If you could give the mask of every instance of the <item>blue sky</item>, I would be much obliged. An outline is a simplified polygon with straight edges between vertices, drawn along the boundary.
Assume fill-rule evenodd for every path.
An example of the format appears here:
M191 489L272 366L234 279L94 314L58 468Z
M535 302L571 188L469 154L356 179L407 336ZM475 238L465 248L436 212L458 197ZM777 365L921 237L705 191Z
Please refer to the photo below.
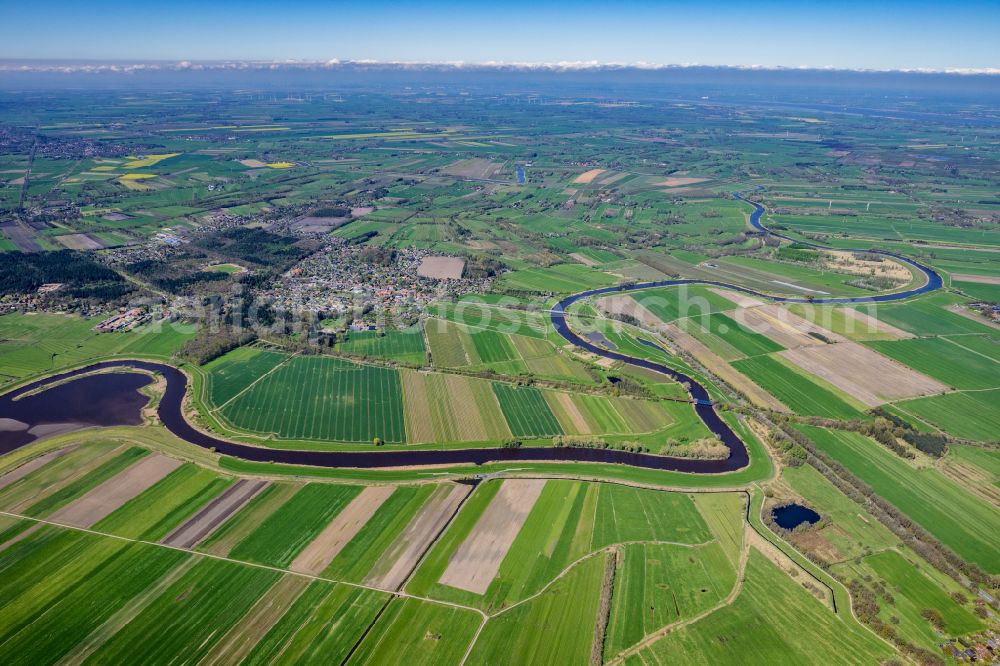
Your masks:
M441 1L353 2L294 0L283 2L212 0L47 1L1 0L0 5L0 58L120 60L304 59L371 59L383 61L545 62L588 61L631 63L844 67L849 68L1000 68L1000 2L855 2L724 2L708 3L512 0L478 3Z

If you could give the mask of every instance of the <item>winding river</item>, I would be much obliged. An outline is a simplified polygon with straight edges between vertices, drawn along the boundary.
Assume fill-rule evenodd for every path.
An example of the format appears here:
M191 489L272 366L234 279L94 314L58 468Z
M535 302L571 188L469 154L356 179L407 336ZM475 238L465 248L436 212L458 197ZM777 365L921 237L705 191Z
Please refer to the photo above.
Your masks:
M938 272L911 259L885 251L861 249L848 251L880 254L897 259L919 270L927 279L923 286L905 291L866 297L812 299L776 297L724 282L688 279L677 279L590 290L567 297L554 306L549 313L553 327L566 341L600 356L659 373L686 384L696 413L705 425L727 446L731 454L724 460L684 459L606 449L561 448L547 447L394 450L314 451L267 448L225 440L193 427L183 416L183 401L187 388L187 376L174 366L151 361L123 360L106 361L41 379L0 396L0 454L7 453L51 432L88 426L134 425L141 422L140 412L147 399L137 391L152 380L138 373L91 373L102 370L135 369L161 373L167 384L157 410L161 422L176 436L192 444L216 450L220 454L251 461L325 467L386 468L425 465L476 465L493 462L526 462L565 461L624 464L643 468L703 474L714 474L737 471L750 463L745 444L720 415L705 388L693 378L659 363L605 349L576 334L567 323L566 309L580 300L596 296L661 287L694 284L717 286L773 301L791 303L857 303L897 301L941 288L942 280ZM734 197L755 207L749 221L756 230L789 240L797 240L769 231L760 221L764 208L735 192Z

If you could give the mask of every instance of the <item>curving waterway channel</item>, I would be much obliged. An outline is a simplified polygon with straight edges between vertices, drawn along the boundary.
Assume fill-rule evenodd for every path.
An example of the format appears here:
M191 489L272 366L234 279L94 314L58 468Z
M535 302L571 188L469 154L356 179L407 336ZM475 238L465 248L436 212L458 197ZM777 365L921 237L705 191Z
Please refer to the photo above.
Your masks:
M106 361L41 379L0 396L0 455L16 449L49 433L89 426L133 425L141 423L140 413L147 400L138 390L152 381L141 373L92 373L103 370L134 369L160 373L166 380L166 390L158 406L158 415L165 427L178 437L196 446L215 449L218 453L250 461L326 467L385 468L425 465L462 465L501 462L566 461L621 464L658 470L713 474L736 471L750 464L746 444L719 415L706 389L694 379L665 365L605 349L576 334L567 323L566 309L578 301L596 296L661 287L694 284L717 286L773 301L792 303L857 303L897 301L941 288L941 276L932 269L906 257L884 251L858 249L849 251L883 254L917 268L927 279L923 286L905 291L866 297L811 299L776 297L728 283L702 280L681 279L644 283L586 291L565 298L553 307L549 316L556 331L568 342L603 357L660 373L686 385L698 418L727 446L731 454L724 460L695 460L613 450L554 447L486 448L434 450L342 451L311 451L267 448L225 440L193 427L183 415L183 401L187 388L187 376L174 366L150 361L124 360ZM755 207L749 221L755 229L788 240L797 240L770 231L759 222L765 208L735 192L734 197Z

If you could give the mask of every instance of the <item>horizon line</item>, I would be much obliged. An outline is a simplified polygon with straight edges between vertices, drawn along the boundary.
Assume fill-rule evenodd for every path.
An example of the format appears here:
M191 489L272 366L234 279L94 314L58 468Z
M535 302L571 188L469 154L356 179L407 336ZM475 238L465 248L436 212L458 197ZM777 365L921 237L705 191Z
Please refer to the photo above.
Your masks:
M857 73L862 74L918 74L969 76L1000 76L1000 67L900 68L855 68L834 66L738 64L718 65L698 63L671 63L574 61L536 62L510 61L420 61L331 58L324 60L300 59L208 59L204 60L132 59L51 59L0 57L0 73L128 74L163 71L271 71L280 69L331 70L340 68L365 67L386 69L465 70L498 70L532 72L637 71L660 71L686 69L703 69L749 71L800 72L804 71Z

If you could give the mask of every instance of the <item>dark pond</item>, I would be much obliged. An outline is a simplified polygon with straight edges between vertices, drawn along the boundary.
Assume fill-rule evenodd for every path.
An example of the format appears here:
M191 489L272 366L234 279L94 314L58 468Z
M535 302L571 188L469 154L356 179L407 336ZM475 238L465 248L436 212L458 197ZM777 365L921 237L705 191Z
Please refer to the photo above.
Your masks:
M804 523L813 524L820 520L820 515L813 510L805 506L795 503L791 503L780 507L776 507L772 510L772 514L777 524L782 528L791 530Z
M149 376L132 372L126 373L113 372L108 374L90 375L61 384L35 394L15 399L25 391L19 390L0 397L0 454L6 453L44 436L91 426L137 425L142 424L141 411L148 401L148 397L140 393L140 389L152 381Z

